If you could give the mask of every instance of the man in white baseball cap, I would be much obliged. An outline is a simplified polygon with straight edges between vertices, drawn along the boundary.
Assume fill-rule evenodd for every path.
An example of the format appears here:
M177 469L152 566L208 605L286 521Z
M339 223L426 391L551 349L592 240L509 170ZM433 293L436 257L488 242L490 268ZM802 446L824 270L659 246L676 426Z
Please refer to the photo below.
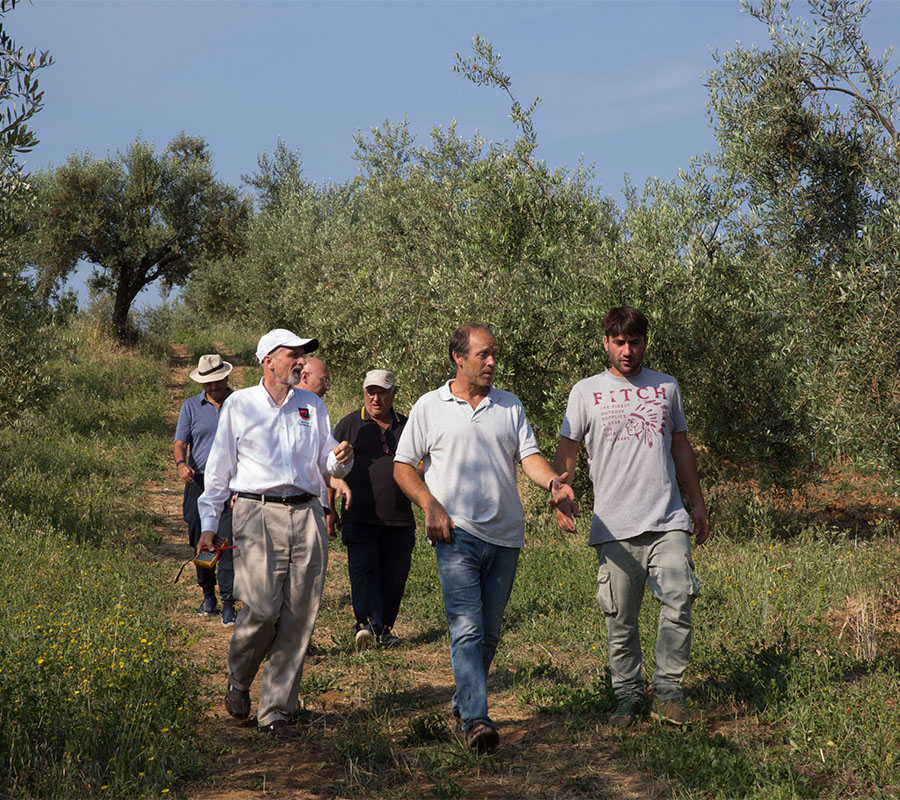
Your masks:
M270 354L280 347L291 348L303 348L304 356L308 355L318 349L319 343L315 338L302 339L287 329L278 328L271 330L260 338L256 352L257 359L262 364L265 356Z
M328 544L324 516L318 496L321 478L349 505L351 492L342 478L352 469L354 453L350 443L335 441L328 412L320 398L308 391L295 389L307 354L318 347L317 339L302 339L286 329L275 329L262 336L256 351L264 372L260 384L235 392L223 406L219 426L207 464L206 490L198 502L203 530L198 547L211 547L218 524L221 503L232 494L236 497L233 510L235 593L243 603L235 625L228 658L228 682L224 708L235 718L246 719L250 712L250 688L264 658L269 657L260 686L257 719L260 732L286 740L300 734L287 723L295 712L304 659L318 612L327 564Z

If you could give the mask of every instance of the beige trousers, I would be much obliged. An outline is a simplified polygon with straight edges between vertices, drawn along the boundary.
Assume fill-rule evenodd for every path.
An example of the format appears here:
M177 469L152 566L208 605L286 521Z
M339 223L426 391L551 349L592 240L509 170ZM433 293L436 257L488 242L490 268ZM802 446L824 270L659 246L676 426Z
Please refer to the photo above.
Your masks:
M236 621L228 658L228 680L238 689L249 690L264 658L268 657L260 686L257 719L260 726L268 725L279 719L288 720L295 712L304 659L318 613L328 558L328 544L323 512L317 499L302 505L288 505L236 498L233 514L235 597L244 603Z

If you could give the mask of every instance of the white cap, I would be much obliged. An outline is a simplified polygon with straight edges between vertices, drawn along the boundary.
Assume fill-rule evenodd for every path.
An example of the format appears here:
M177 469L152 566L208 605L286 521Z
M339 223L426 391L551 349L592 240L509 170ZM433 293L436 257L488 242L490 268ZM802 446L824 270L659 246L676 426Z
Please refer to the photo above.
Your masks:
M257 360L262 363L264 357L280 347L296 348L303 347L306 355L317 349L319 345L318 340L314 338L302 339L287 329L272 329L260 338L256 351Z

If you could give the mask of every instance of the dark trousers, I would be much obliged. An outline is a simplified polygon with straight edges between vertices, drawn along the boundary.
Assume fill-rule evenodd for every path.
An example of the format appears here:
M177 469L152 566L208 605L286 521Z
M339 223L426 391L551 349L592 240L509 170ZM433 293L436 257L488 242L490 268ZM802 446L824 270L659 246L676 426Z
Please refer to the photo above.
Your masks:
M196 567L198 585L203 589L204 594L215 593L217 572L220 594L223 601L231 601L233 597L234 569L232 549L221 553L216 568ZM204 490L204 477L202 473L195 473L193 482L185 485L183 500L183 518L188 525L189 543L195 551L202 532L200 516L197 506L197 500ZM232 528L232 510L230 501L225 503L221 516L217 536L229 539L229 545L233 545Z
M393 627L397 617L411 563L411 556L415 541L414 527L404 527L345 523L342 527L342 540L347 549L352 604L358 627L369 623L377 635L386 627Z

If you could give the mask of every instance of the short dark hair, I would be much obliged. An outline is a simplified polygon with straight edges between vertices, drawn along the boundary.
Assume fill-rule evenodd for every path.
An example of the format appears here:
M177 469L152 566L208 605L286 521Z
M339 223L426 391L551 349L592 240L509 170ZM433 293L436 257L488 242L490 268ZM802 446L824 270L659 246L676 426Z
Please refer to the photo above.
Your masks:
M454 357L454 352L464 358L468 356L470 334L476 330L482 330L493 336L492 331L487 326L476 323L468 323L461 326L454 331L450 339L449 346L449 355L451 362L455 364Z
M622 335L646 337L649 325L647 317L639 310L630 306L618 306L608 310L604 316L601 323L607 337Z

